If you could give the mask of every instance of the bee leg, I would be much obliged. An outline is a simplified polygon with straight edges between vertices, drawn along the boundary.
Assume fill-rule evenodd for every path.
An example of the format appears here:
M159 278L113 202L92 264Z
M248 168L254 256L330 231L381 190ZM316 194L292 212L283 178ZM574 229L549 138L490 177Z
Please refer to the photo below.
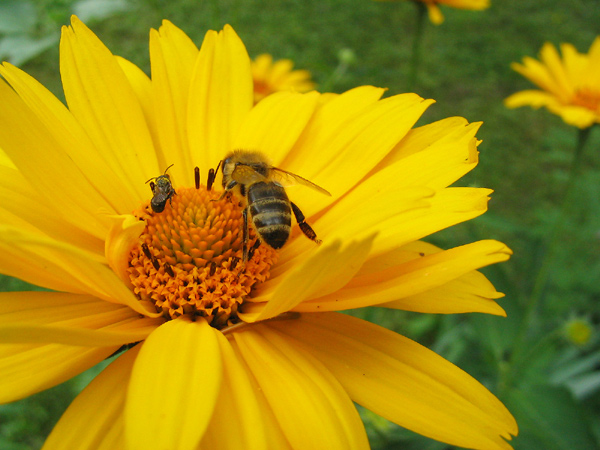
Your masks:
M247 207L243 209L243 257L242 262L244 268L248 260L248 236L249 232L248 227L248 209Z
M219 201L223 199L238 183L235 181L231 181L225 188L225 189L218 199L213 199L209 201Z
M255 242L251 248L249 249L248 256L248 260L249 262L252 258L255 252L261 244L261 243L260 239L257 238Z
M318 239L315 232L309 224L305 222L305 217L300 209L292 202L290 202L294 215L299 226L304 235L311 240L320 245L322 241Z

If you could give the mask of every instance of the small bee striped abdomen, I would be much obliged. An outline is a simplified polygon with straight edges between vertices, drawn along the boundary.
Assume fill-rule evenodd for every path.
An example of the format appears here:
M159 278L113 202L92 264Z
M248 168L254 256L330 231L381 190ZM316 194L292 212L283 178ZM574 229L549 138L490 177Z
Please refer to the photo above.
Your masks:
M291 209L289 200L283 187L271 182L258 182L250 186L248 190L248 206L250 215L253 224L262 241L273 248L278 249L282 247L288 240L291 230Z

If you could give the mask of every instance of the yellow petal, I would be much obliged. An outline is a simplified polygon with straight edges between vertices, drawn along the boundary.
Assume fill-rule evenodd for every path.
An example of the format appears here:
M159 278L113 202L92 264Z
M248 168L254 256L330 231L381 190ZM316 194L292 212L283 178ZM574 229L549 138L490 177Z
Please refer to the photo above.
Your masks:
M373 245L371 256L375 256L414 241L461 222L477 217L486 211L491 190L480 188L447 188L436 193L434 197L429 199L430 205L429 209L417 208L392 218L377 226L378 235ZM371 232L373 230L363 230L360 234Z
M54 290L83 294L89 294L109 302L123 304L146 316L157 317L153 306L142 303L134 295L107 265L98 257L75 247L44 237L24 232L5 226L0 226L0 234L3 238L0 242L0 272L12 276L20 278L28 282Z
M143 344L134 366L127 394L125 413L125 433L129 449L196 449L210 421L221 386L223 375L221 352L217 337L218 332L201 319L193 323L183 317L166 323L155 330Z
M158 116L156 122L160 145L159 163L161 168L165 168L172 164L171 174L179 185L191 185L193 181L193 165L187 139L187 115L190 84L193 70L198 54L198 49L188 36L166 19L158 31L152 30L150 34L150 50L152 77L153 103L155 112Z
M115 176L96 147L91 141L83 128L63 103L35 79L19 69L6 63L0 68L0 72L18 94L29 109L30 114L35 115L44 129L60 147L60 152L65 153L68 159L61 155L49 154L50 158L58 159L61 168L56 175L64 177L70 172L74 171L81 172L84 178L94 187L96 192L87 198L91 208L99 195L109 204L112 212L131 210L134 197L133 192L128 191L127 184ZM40 163L44 164L44 168L50 176L49 166L43 163L44 159L33 157ZM99 203L96 208L106 208L105 203ZM75 178L72 183L76 183L79 178ZM46 152L49 148L43 147ZM72 168L75 164L76 169Z
M354 406L338 382L321 363L304 351L298 349L290 339L261 325L256 325L252 329L233 334L244 358L263 392L292 448L299 450L311 450L320 448L332 450L368 449L369 447L363 425Z
M66 100L72 113L82 125L99 151L105 158L106 162L118 178L128 183L129 188L139 202L148 198L148 187L144 184L148 178L162 172L158 166L155 149L140 105L134 92L117 60L95 35L80 21L73 15L71 27L64 27L60 45L60 66Z
M123 215L121 216L112 217L113 223L105 243L105 254L109 265L124 283L129 286L131 282L126 272L129 265L129 256L132 249L135 245L139 243L140 237L146 225L145 222L132 215Z
M114 361L99 374L76 398L62 416L43 446L42 450L76 449L125 449L123 412L127 388L132 368L139 351L139 346L129 350Z
M248 378L255 393L255 397L259 405L260 411L260 419L263 423L263 427L266 433L267 440L268 444L267 448L271 449L286 450L293 450L285 436L276 418L274 413L256 379L254 376L250 375ZM230 339L229 344L233 350L238 360L249 375L251 371L245 362L242 356L238 346L234 339ZM206 433L210 433L209 429Z
M161 123L158 119L154 108L152 86L152 82L145 72L133 63L119 56L115 56L118 63L124 74L128 80L140 105L155 148L158 155L162 154L158 134L158 123ZM159 158L159 166L162 167L164 163Z
M477 271L473 271L450 282L422 293L406 297L398 300L377 305L382 307L433 314L449 314L477 312L502 316L506 317L506 312L493 300L504 296L496 291L484 275Z
M545 43L542 48L540 54L541 62L546 65L551 76L556 90L563 92L570 97L573 93L573 87L569 80L562 61L556 47L549 43Z
M95 237L84 231L77 225L73 224L47 202L29 183L18 170L4 165L0 165L0 207L28 224L34 229L55 239L63 241L99 255L103 253L104 244L101 239ZM2 223L11 224L6 218L2 216ZM25 229L22 225L18 225L18 229Z
M71 345L49 344L42 345L28 344L7 344L0 346L0 403L8 403L31 395L57 385L77 375L99 363L118 350L119 346L103 347L80 347Z
M218 342L223 361L223 382L211 421L201 442L200 449L213 450L211 449L230 450L249 449L258 450L272 448L267 445L267 433L263 419L263 412L259 403L257 392L252 385L246 368L235 353L229 341L221 334L217 334Z
M315 109L320 95L315 92L304 94L293 92L279 92L268 96L256 105L247 116L240 129L234 141L233 148L240 149L259 150L269 157L271 163L276 167L280 166L283 159L295 143L311 117Z
M561 117L567 124L575 126L582 129L590 126L597 122L600 123L600 114L587 108L576 106L549 106L548 109L554 113L560 115Z
M338 313L303 314L300 320L282 322L272 321L263 325L294 338L294 344L309 352L321 361L339 381L354 401L395 423L418 433L455 446L485 450L512 449L505 440L518 433L516 422L502 403L484 387L459 368L417 343L386 329L362 320Z
M141 318L138 313L127 307L109 303L91 296L62 293L40 292L12 292L0 294L0 343L54 343L70 345L97 347L118 346L142 340L155 328L162 323L162 319L153 319Z
M488 265L507 260L512 252L502 243L490 240L478 242L420 257L398 264L394 264L398 252L393 252L380 256L376 264L388 268L373 272L369 270L369 262L365 262L366 273L360 273L340 290L300 305L296 309L300 311L325 311L349 309L380 304L423 293L431 289L439 287L475 270Z
M455 182L475 167L478 162L477 140L475 134L482 123L467 124L462 118L454 118L458 120L443 120L441 124L435 123L411 130L384 162L387 167L398 161L402 161L395 165L395 170L403 175L397 179L398 187L409 186L425 186L435 189L444 188Z
M529 106L535 108L539 108L543 106L553 105L557 105L558 103L556 96L544 91L536 90L525 90L513 94L504 100L504 103L507 108L515 108L523 106Z
M302 302L326 293L335 292L352 279L366 258L374 238L370 236L360 241L352 241L342 248L341 241L333 241L319 249L302 263L287 273L275 284L266 286L265 290L260 290L253 298L254 302L268 302L260 311L251 309L245 314L239 315L243 320L248 321L262 320L274 317L293 308Z
M569 101L568 95L558 87L547 67L539 61L530 57L523 57L523 65L516 63L511 63L511 68L519 73L543 89L552 93L563 102Z
M307 124L306 128L294 147L281 164L295 173L311 176L315 173L315 161L319 161L323 156L323 152L326 148L326 142L334 136L336 131L344 126L342 125L355 116L361 113L364 109L378 101L385 91L385 89L368 86L361 86L337 95L328 101L329 94L322 94L319 99L321 103L314 113L312 120ZM326 128L322 124L327 124Z
M342 123L338 128L332 129L327 123L327 139L322 139L321 155L312 162L311 168L299 174L331 192L333 197L317 195L310 189L299 190L294 194L297 202L308 217L346 193L381 161L406 134L422 114L433 101L425 100L415 94L404 94L385 99L368 106ZM315 123L316 130L325 128L325 123ZM299 147L296 151L303 151ZM367 147L371 151L364 151Z
M428 9L428 13L429 17L430 20L433 24L438 25L442 24L444 21L444 17L440 9L437 5L437 4L429 2L425 2Z
M250 66L250 60L244 45L233 29L227 25L222 32L209 31L205 37L196 64L191 83L187 123L189 144L194 164L204 169L215 167L228 151L232 150L233 140L253 104L253 83Z
M94 237L102 239L107 230L107 225L103 220L103 216L98 214L100 209L110 213L111 207L92 186L65 151L62 145L43 123L30 110L11 88L1 79L0 84L0 97L2 104L0 111L0 145L32 187L36 189L46 204L66 221Z

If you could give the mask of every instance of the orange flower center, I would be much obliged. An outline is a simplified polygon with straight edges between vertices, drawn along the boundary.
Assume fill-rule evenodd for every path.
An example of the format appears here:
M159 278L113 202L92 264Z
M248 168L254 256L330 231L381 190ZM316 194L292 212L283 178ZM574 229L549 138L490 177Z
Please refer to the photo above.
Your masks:
M165 318L173 319L185 314L193 318L201 315L214 327L221 328L238 323L237 311L239 307L251 294L254 287L270 277L270 268L277 258L276 251L265 245L258 246L251 254L248 262L243 265L243 224L242 211L237 201L227 198L218 201L219 194L199 185L199 189L181 187L167 203L161 213L154 212L147 204L137 215L147 223L138 244L130 253L128 274L138 299L152 302ZM251 250L257 239L251 228L247 246Z
M600 92L595 90L591 88L581 88L576 91L574 95L573 102L576 105L589 109L593 111L600 112Z

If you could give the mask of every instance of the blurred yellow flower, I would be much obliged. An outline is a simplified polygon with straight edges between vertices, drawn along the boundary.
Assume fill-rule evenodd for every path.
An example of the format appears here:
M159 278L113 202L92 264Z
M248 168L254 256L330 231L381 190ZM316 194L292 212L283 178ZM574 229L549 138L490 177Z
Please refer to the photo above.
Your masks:
M252 74L254 82L254 101L257 103L268 95L281 91L293 91L302 93L310 91L315 88L315 84L311 79L311 73L306 70L293 70L294 63L288 59L283 59L273 62L272 56L268 54L261 54L252 61Z
M534 108L546 107L551 112L558 115L568 124L583 129L600 122L600 35L592 44L588 54L581 54L570 44L561 44L562 59L555 46L546 42L541 49L539 61L530 57L523 57L523 64L516 63L510 64L513 69L539 86L540 90L527 90L515 93L505 100L505 105L510 108L525 106L530 106Z
M564 329L565 334L568 340L573 344L582 346L588 344L592 337L594 332L594 329L589 320L581 318L572 318L565 324Z
M369 449L366 434L353 402L418 433L453 445L475 449L511 449L506 440L517 433L517 424L502 403L468 374L421 345L384 328L339 312L371 305L430 313L505 313L494 300L503 297L477 269L508 259L511 252L503 243L487 239L445 251L420 240L427 235L485 213L490 189L448 187L478 164L476 132L480 125L455 117L412 129L431 102L411 93L380 100L385 90L365 85L339 95L289 92L274 93L253 107L252 74L246 48L231 27L207 32L200 51L184 33L168 21L150 34L151 80L133 63L113 55L84 24L74 17L71 26L64 27L60 44L61 72L67 107L30 76L6 62L0 68L0 149L0 271L56 292L0 293L0 401L11 402L61 383L127 347L72 403L50 435L43 449L70 448L161 449ZM261 150L278 167L297 173L332 191L331 198L302 187L287 189L323 242L319 247L295 230L281 251L259 244L246 264L242 260L242 207L198 179L233 149ZM153 196L165 209L157 213L148 205ZM170 179L157 179L171 164Z
M443 23L444 17L438 5L442 5L460 9L475 10L482 10L487 9L490 5L490 0L410 0L412 1L424 3L427 8L430 21L436 25ZM379 1L399 1L397 0L376 0Z

